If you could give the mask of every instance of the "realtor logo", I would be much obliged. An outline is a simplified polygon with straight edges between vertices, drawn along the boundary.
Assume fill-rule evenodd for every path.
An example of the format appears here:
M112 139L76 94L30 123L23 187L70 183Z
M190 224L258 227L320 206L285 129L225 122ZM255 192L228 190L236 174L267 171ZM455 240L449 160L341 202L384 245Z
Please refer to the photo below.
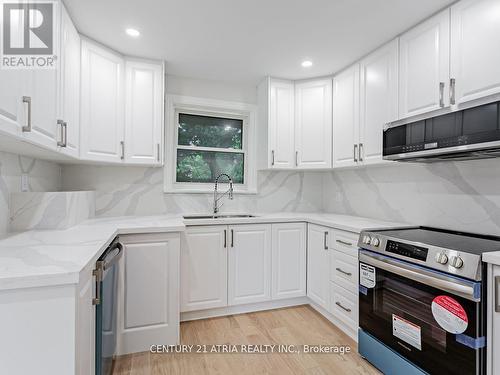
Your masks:
M32 1L28 2L10 1L1 1L2 5L2 33L1 68L6 69L46 69L55 68L57 56L55 54L56 41L55 28L55 11L56 3L48 1Z

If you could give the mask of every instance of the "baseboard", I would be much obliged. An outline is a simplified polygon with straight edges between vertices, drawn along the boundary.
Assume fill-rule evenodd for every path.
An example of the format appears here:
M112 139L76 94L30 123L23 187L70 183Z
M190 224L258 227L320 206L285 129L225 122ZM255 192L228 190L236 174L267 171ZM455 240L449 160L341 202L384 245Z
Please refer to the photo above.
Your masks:
M310 303L310 299L306 296L295 298L269 301L258 303L218 308L203 310L186 312L182 312L180 318L181 322L186 321L196 320L216 317L262 311L308 304Z

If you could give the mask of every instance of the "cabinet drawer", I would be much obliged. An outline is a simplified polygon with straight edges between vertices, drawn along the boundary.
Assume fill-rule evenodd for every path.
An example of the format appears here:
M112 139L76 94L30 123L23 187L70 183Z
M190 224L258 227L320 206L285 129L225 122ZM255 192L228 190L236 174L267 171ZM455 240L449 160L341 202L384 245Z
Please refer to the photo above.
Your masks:
M358 296L333 283L330 283L330 297L331 301L330 305L331 313L337 318L342 321L348 326L354 330L357 330L358 326Z
M330 233L332 233L332 237L330 243L330 247L334 249L349 255L357 258L358 254L358 250L357 245L359 235L356 233L334 230Z
M343 287L347 290L355 294L358 290L358 259L336 250L330 251L330 281L331 281Z

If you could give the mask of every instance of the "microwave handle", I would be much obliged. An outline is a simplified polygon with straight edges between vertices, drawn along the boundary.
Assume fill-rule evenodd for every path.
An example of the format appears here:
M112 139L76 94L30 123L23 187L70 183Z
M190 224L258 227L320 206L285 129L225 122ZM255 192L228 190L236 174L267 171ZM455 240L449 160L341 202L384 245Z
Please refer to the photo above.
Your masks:
M479 302L481 298L476 296L474 285L475 283L463 281L462 280L444 275L438 275L433 272L428 271L419 267L414 267L410 265L406 265L387 257L374 254L368 254L364 252L359 252L359 261L384 270L427 285L448 292L475 302Z

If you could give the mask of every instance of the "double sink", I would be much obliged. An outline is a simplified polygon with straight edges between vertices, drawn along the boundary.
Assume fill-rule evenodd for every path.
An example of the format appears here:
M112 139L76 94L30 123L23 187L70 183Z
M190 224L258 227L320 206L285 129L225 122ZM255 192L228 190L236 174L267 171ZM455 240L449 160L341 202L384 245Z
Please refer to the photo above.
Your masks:
M214 214L212 215L190 215L184 216L182 217L186 220L194 220L213 219L221 219L242 218L251 218L256 217L255 215L247 214Z

